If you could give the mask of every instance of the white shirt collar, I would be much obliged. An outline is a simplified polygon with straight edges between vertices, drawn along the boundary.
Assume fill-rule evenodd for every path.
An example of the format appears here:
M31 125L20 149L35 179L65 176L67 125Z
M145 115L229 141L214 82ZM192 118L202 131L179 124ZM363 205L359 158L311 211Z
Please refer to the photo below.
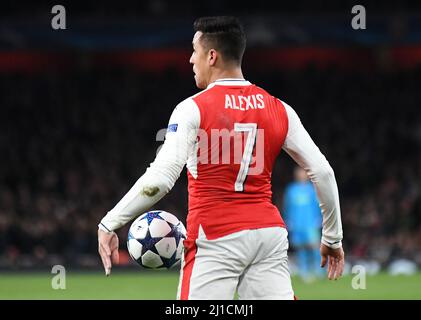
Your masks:
M211 83L207 86L207 89L213 87L214 85L237 86L245 86L250 85L252 84L248 81L244 79L236 78L221 78L223 79L218 79Z

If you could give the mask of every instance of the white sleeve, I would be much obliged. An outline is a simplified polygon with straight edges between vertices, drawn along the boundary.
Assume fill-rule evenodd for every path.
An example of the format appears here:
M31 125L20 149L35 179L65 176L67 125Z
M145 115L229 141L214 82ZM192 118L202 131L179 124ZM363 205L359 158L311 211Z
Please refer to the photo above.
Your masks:
M121 227L150 208L172 189L184 166L195 142L197 135L197 131L200 125L200 112L195 102L190 97L179 104L174 110L170 118L168 127L164 142L161 149L154 160L146 171L137 181L129 191L105 217L100 221L99 228L106 231L113 231Z
M282 102L285 107L287 113L289 126L287 136L283 148L295 161L300 166L306 171L316 190L322 213L323 214L322 243L332 248L339 248L342 244L343 233L342 228L340 207L338 190L334 172L328 161L313 141L308 133L303 126L296 112L286 103Z

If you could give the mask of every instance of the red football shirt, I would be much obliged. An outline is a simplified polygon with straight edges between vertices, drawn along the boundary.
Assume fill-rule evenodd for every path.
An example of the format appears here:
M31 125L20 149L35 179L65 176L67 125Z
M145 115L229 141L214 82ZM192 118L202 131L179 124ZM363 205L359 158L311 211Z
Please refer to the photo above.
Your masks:
M192 98L200 111L200 127L198 135L198 146L195 152L197 167L194 175L188 170L189 211L187 221L188 239L195 239L198 234L200 224L209 240L242 230L276 226L286 227L279 211L272 202L271 179L274 162L280 152L288 131L288 118L282 102L262 89L244 80L220 80Z

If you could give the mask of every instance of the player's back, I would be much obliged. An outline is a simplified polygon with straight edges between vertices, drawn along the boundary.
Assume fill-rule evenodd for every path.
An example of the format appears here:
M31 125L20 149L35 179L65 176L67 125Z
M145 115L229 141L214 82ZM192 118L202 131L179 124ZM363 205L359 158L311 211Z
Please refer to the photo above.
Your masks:
M189 237L196 238L199 224L201 225L209 239L220 237L240 230L274 226L285 226L278 210L272 203L271 176L274 163L283 145L288 129L288 120L285 109L280 101L262 89L244 80L219 80L192 98L200 110L200 129L198 133L198 142L194 151L188 162L189 192L189 210L188 223Z

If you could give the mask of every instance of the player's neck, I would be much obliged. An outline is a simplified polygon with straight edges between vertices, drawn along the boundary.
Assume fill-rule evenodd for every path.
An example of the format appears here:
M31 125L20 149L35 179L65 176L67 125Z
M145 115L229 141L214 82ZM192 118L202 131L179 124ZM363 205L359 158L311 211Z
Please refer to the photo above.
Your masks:
M233 69L227 69L219 70L213 74L211 76L209 80L209 84L215 82L216 80L223 79L244 79L244 77L242 73L241 68L237 68Z

